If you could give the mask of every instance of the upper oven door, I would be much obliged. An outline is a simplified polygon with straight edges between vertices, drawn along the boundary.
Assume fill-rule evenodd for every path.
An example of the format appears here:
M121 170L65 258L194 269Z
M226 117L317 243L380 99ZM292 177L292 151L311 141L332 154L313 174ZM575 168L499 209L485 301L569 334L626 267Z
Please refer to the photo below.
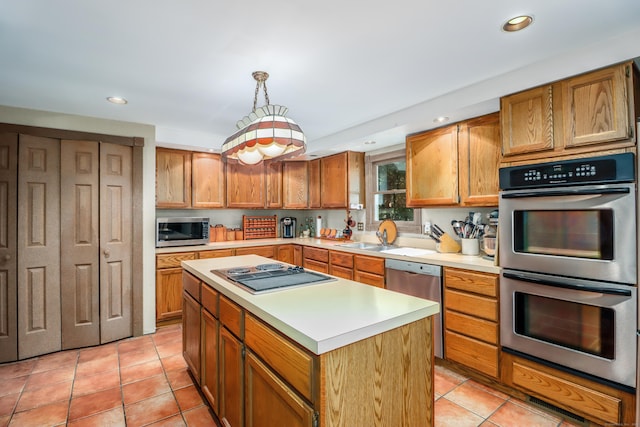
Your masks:
M501 191L499 210L500 224L500 264L506 268L636 285L636 194L635 183L568 187L517 191Z

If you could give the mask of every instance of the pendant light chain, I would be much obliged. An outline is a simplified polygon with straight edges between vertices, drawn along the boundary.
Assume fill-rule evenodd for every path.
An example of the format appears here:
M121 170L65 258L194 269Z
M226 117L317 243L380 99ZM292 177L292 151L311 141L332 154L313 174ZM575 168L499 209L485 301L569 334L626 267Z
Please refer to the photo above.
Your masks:
M254 97L253 110L251 111L255 112L257 107L257 100L260 86L263 86L264 90L266 105L270 105L266 83L267 78L270 76L267 72L257 71L252 74L254 78L257 82Z

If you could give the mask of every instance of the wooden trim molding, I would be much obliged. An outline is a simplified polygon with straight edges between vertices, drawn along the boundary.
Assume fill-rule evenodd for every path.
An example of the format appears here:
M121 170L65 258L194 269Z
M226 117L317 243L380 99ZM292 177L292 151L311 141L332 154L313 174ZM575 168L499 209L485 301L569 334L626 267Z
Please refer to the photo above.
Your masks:
M59 139L74 140L89 140L117 144L121 145L143 147L144 145L144 138L140 137L129 137L103 134L79 131L21 125L6 123L0 123L0 132L14 133Z

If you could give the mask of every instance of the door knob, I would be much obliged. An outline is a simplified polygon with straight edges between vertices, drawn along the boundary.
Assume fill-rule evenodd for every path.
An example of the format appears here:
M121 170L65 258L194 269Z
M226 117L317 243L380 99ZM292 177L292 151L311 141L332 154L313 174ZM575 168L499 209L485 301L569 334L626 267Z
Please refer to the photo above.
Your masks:
M105 258L109 258L110 256L110 251L109 249L105 249L103 252L103 253L105 257Z
M11 255L7 254L5 254L3 258L2 258L5 262L10 260L11 259Z

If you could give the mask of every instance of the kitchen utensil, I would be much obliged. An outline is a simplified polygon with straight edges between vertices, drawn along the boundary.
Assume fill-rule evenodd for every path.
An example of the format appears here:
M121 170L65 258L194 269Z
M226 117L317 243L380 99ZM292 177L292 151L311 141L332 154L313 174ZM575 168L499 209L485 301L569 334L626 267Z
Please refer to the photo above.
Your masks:
M462 238L461 241L461 251L463 255L470 255L474 256L479 255L480 250L479 249L479 240L475 238Z

